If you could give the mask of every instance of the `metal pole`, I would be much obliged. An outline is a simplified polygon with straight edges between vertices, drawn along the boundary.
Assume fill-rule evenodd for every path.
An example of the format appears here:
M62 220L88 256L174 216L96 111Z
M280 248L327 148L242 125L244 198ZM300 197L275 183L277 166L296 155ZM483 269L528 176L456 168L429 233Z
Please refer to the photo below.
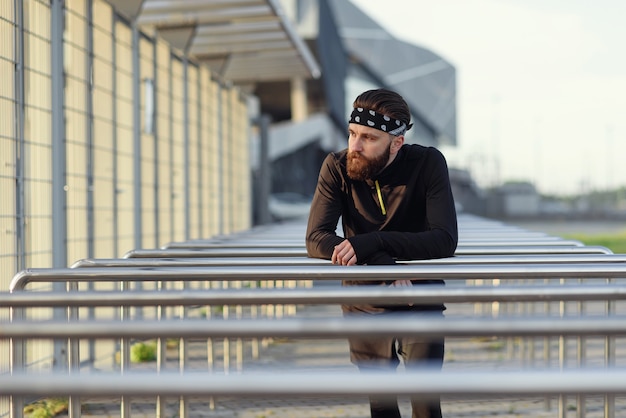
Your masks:
M351 304L355 305L373 303L396 304L462 303L475 302L489 303L494 301L505 302L605 301L613 302L626 300L626 288L622 285L605 285L600 284L580 286L501 286L492 288L482 287L424 286L405 288L388 288L373 286L304 288L296 289L274 289L270 290L261 288L237 289L219 289L170 291L160 290L137 292L101 291L95 292L28 292L0 293L0 308L53 307L82 307L87 306L100 307L183 306L260 305L273 303L280 304ZM545 312L545 316L550 316L550 312Z
M223 148L223 144L225 140L224 136L223 117L224 113L222 95L222 85L218 81L216 88L216 100L217 104L216 108L217 112L217 147L216 154L218 155L217 164L215 168L215 171L217 179L217 189L216 194L217 198L216 207L218 212L217 219L218 219L217 232L220 235L225 233L224 224L224 178L223 167L224 163Z
M258 118L259 138L259 174L257 180L257 200L258 220L259 224L268 224L272 222L271 214L269 210L269 199L271 191L271 163L269 159L269 134L270 116L263 114Z
M186 54L183 58L183 103L184 153L184 197L184 232L185 240L189 240L191 236L190 229L191 222L190 217L191 213L190 202L190 189L191 185L190 180L190 150L189 105L189 77L188 70L189 64Z
M135 248L143 248L142 201L142 161L141 132L141 99L140 76L140 33L136 21L131 24L132 34L132 64L133 72L132 76L133 96L133 174L134 191L133 193L134 207L134 236ZM122 338L120 341L120 370L122 374L127 372L130 364L129 357L130 353L129 338ZM130 400L125 396L121 396L120 412L121 418L125 418L130 417ZM128 318L129 311L129 307L124 307L120 309L120 320L124 321ZM122 280L119 284L121 292L128 290L128 283Z
M54 267L67 267L67 200L68 186L66 180L66 152L65 129L65 81L64 58L64 39L65 19L64 12L65 0L51 0L51 84L52 150L52 249ZM54 368L65 368L68 363L66 342L54 341ZM57 319L66 318L65 309L55 310L53 315ZM65 290L65 284L55 283L52 288L60 291Z
M193 320L182 321L178 320L140 320L124 321L106 320L69 323L65 321L48 321L13 323L5 323L0 330L1 338L151 338L245 338L266 337L319 339L334 338L412 336L421 338L444 337L460 338L482 336L517 336L521 337L553 335L574 336L626 336L626 325L622 319L616 317L564 318L496 318L447 318L426 313L401 313L368 317L298 318L253 320L249 319L215 321Z
M518 265L514 264L472 265L421 265L367 266L308 265L302 266L255 266L213 267L209 269L201 267L178 267L97 268L81 269L63 268L55 269L47 268L27 269L16 274L10 284L10 291L23 290L28 283L39 282L99 281L103 282L164 280L169 282L187 280L199 281L210 280L236 281L243 280L378 280L382 277L389 279L437 279L448 280L491 279L496 278L505 279L554 278L564 277L573 278L626 278L626 263L573 263L571 264L536 264Z
M24 67L25 63L24 42L24 6L22 0L14 0L14 7L15 18L14 41L15 78L14 82L15 110L15 126L16 145L15 155L16 167L15 171L16 183L16 204L15 208L16 218L15 222L16 234L16 269L20 270L25 268L26 245L25 240L25 218L26 214L25 207L25 163L24 158L26 149L24 133L25 115L25 74ZM11 375L24 372L25 363L24 341L13 338L10 342L10 371ZM9 413L12 418L21 417L23 413L24 401L22 397L16 396L9 399ZM21 321L24 316L24 309L11 308L9 314L10 321Z
M418 394L425 396L472 396L483 397L504 396L514 394L527 396L546 395L556 395L560 393L617 394L626 394L626 373L622 371L570 371L564 372L544 371L494 372L461 371L457 372L440 372L426 369L413 372L393 373L315 373L307 372L279 374L274 372L250 374L212 375L188 374L184 375L135 373L123 376L105 374L76 376L38 375L0 376L0 392L38 396L63 396L70 392L79 395L117 396L124 394L143 397L158 394L165 396L262 396L352 396L373 394L407 396Z
M132 23L132 64L133 72L132 77L133 99L133 178L134 190L133 194L134 206L134 248L138 249L143 248L142 231L143 231L142 222L142 164L141 155L142 151L141 142L141 100L140 77L140 55L139 51L140 45L140 34L136 22Z
M15 227L16 233L15 237L16 253L16 271L23 270L26 266L25 260L26 252L26 220L25 197L26 143L24 135L25 123L25 63L24 40L24 6L22 0L14 0L15 19L14 42L14 58L15 62L14 83L15 119L14 123L16 144L15 153L16 202L15 209L16 216L15 221Z

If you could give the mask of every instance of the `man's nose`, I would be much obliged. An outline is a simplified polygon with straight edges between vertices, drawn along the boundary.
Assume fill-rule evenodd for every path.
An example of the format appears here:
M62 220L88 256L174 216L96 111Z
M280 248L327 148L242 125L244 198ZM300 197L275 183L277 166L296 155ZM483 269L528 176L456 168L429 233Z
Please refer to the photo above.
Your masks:
M349 150L352 151L356 151L358 152L362 151L363 147L362 146L362 141L359 137L355 137L350 141L349 142Z

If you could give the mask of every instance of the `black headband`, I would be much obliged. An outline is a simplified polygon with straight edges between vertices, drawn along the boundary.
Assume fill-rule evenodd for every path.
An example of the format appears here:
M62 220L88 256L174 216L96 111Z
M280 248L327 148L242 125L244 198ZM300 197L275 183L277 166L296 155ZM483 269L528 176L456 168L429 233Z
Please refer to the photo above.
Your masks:
M353 109L350 118L349 123L354 123L377 129L395 136L403 135L411 126L407 127L406 123L402 122L399 120L393 119L388 116L381 114L369 109L359 108L358 107Z

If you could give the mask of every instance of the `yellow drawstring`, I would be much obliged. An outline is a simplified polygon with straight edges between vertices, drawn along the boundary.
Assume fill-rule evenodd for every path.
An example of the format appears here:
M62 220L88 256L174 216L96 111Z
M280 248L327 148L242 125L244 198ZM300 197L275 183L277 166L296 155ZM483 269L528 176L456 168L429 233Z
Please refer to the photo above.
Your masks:
M375 183L378 197L381 209L383 215L386 215L386 211L384 203L382 197L380 186L377 180L376 179Z

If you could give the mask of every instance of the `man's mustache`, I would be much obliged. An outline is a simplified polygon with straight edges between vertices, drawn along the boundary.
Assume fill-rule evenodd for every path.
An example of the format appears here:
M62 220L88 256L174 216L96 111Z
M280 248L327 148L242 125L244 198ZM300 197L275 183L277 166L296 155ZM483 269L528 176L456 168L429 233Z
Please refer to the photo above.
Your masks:
M353 151L348 154L348 159L368 159L361 154L361 153L354 151Z

